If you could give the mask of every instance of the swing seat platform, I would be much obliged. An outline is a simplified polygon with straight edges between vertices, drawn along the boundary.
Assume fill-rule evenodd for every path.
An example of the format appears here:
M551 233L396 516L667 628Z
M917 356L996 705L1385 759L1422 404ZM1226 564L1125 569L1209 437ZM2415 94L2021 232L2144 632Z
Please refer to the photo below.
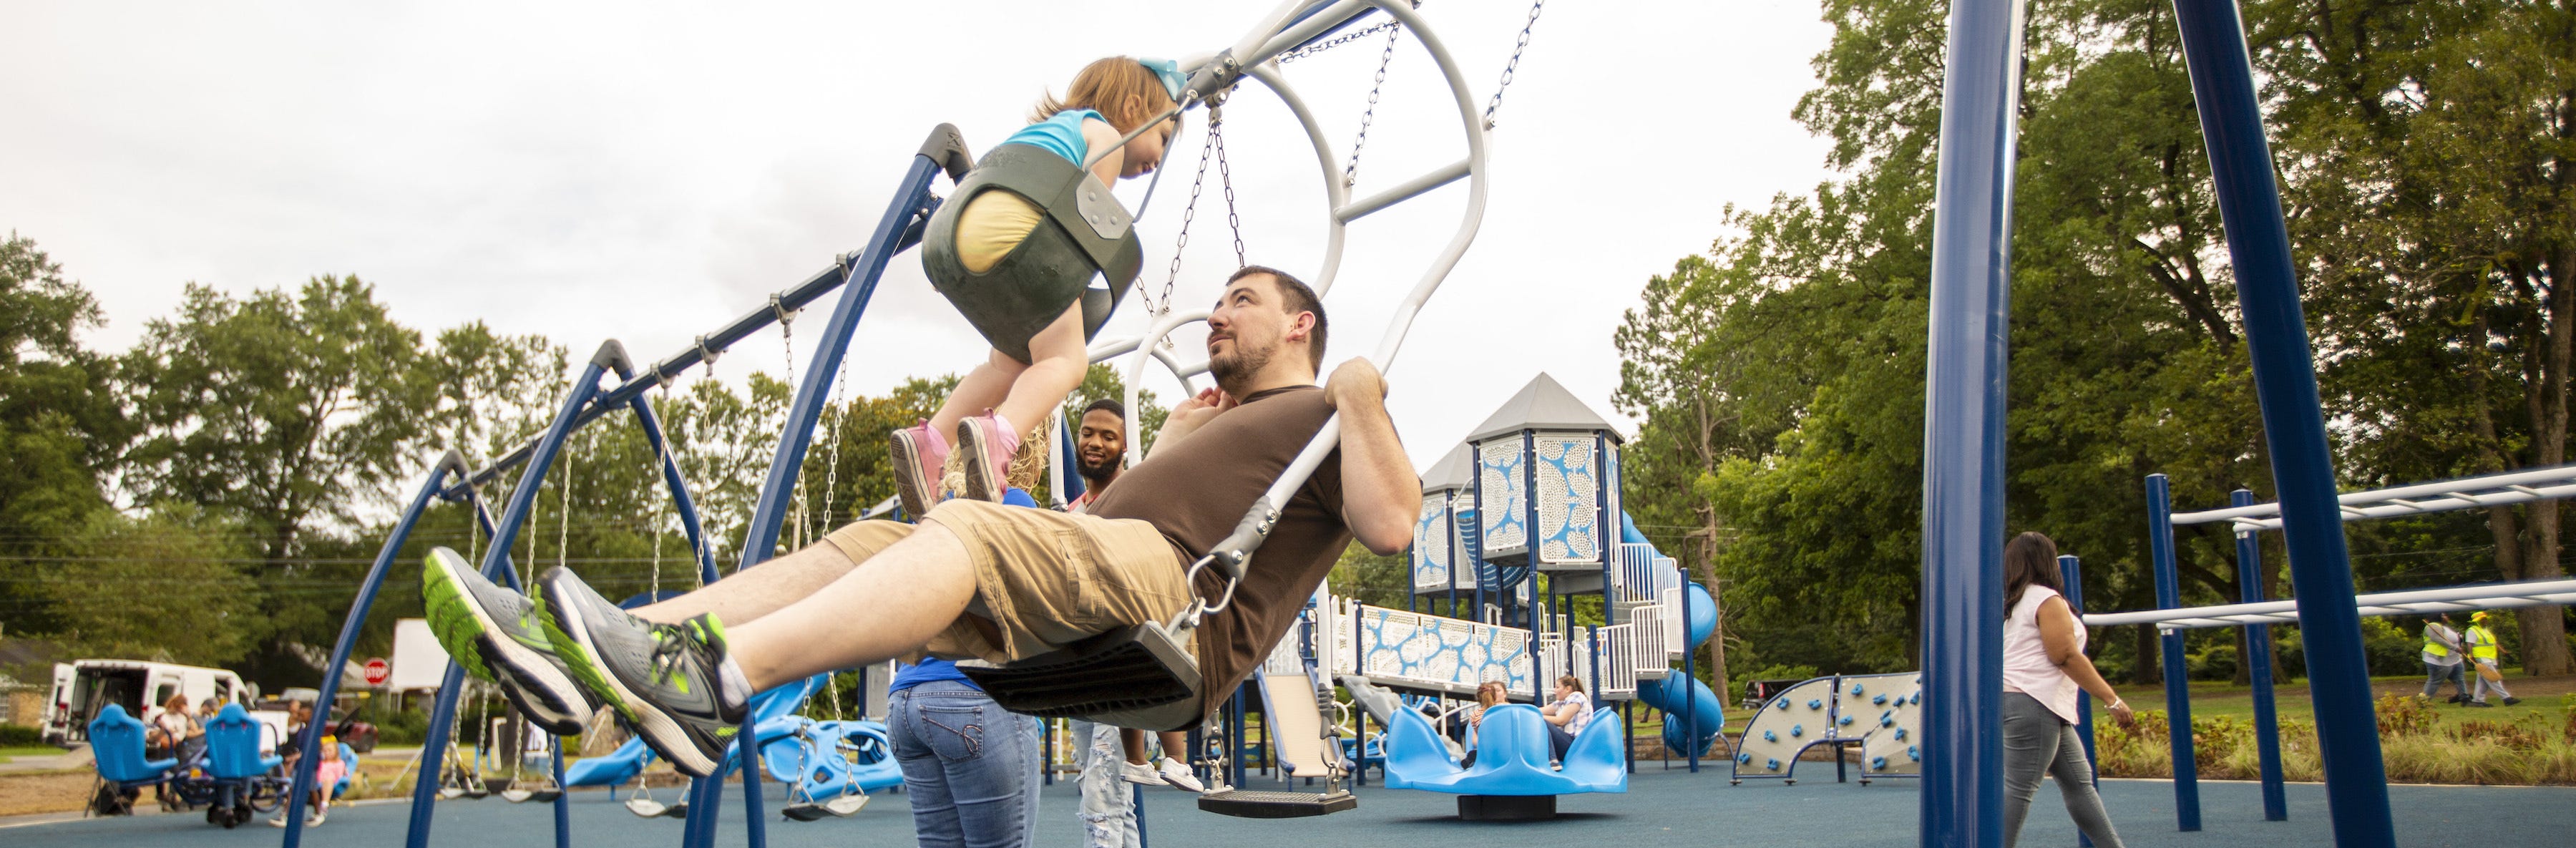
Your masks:
M957 668L1007 711L1046 719L1079 718L1120 727L1159 730L1187 730L1202 721L1201 677L1194 657L1159 624L1133 625L1083 640L1070 647L1004 665L975 660L958 661Z
M1271 819L1319 816L1355 809L1358 804L1357 798L1345 789L1329 793L1238 790L1209 793L1199 796L1198 805L1202 811L1233 817Z

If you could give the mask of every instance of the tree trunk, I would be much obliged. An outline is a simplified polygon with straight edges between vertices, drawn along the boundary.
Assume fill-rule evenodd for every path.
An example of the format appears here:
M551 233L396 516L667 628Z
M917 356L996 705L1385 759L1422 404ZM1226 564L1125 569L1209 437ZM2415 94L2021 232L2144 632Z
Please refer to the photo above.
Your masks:
M2136 658L2130 677L2132 683L2143 686L2158 686L2162 685L2160 654L2160 642L2154 624L2141 624L2134 628L2134 654Z
M2571 354L2576 354L2576 281L2566 280L2566 273L2576 269L2576 249L2549 258L2548 347L2544 379L2545 417L2534 422L2537 465L2551 467L2565 462L2570 408L2569 398ZM2522 633L2522 655L2528 675L2561 675L2576 669L2567 641L2563 611L2555 607L2534 607L2517 611ZM2559 564L2560 542L2560 514L2557 501L2536 501L2528 504L2529 530L2522 567L2523 579L2551 579L2565 574Z

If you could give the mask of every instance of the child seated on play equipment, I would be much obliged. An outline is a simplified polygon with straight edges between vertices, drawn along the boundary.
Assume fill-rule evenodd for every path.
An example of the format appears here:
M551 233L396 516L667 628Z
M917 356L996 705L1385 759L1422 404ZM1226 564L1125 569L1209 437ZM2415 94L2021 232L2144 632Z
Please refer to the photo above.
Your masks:
M324 823L333 792L337 785L347 774L347 764L340 756L339 743L335 736L323 735L317 743L320 759L316 764L312 790L308 795L311 811L305 821L307 827L319 826ZM282 809L268 822L275 827L286 827L291 810Z
M891 434L890 445L899 496L907 515L922 516L940 500L951 444L943 434L953 433L964 450L962 497L998 502L1009 463L1024 437L1078 386L1088 366L1084 306L1079 297L1026 341L990 337L988 360L967 374L930 419ZM1184 79L1173 64L1110 56L1080 70L1061 101L1049 94L1037 104L1028 126L1001 141L1001 145L1034 145L1079 164L1172 108ZM954 240L958 260L968 272L980 273L998 264L1046 221L1046 212L1020 193L990 189L970 198L957 220ZM1092 165L1090 175L1104 186L1152 172L1178 125L1177 118L1142 134ZM1020 292L967 292L944 286L942 292L962 304L964 298L1007 299L1036 296ZM1012 280L999 276L985 283L1008 284Z
M1507 689L1501 681L1487 681L1479 685L1476 695L1476 704L1465 712L1461 736L1469 749L1459 765L1463 768L1472 768L1477 758L1478 743L1477 733L1488 710L1507 702Z

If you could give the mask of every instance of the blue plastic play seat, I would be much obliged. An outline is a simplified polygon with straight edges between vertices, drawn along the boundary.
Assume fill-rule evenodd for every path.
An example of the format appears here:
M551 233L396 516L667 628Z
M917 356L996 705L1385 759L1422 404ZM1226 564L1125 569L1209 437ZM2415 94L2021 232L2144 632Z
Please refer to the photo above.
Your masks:
M1531 796L1626 791L1626 775L1616 720L1593 720L1575 737L1559 769L1551 768L1549 738L1545 720L1536 707L1524 704L1507 704L1489 709L1475 735L1479 752L1473 768L1462 768L1452 758L1428 719L1412 710L1397 711L1384 743L1386 785L1391 788L1424 790L1464 795Z
M260 756L262 723L252 719L238 703L226 705L206 726L208 752L207 769L217 780L238 780L267 776L283 762L282 756Z
M179 761L175 758L148 760L145 755L145 725L127 713L121 705L109 704L88 724L88 734L98 775L102 780L116 784L120 790L156 785L166 781Z

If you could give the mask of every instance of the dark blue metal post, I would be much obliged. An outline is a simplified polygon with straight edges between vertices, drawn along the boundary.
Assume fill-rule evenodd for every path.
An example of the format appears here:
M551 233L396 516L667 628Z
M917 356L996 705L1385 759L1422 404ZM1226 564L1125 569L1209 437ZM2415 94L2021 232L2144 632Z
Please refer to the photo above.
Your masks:
M2264 419L2295 596L2322 602L2300 605L2299 616L2334 833L2342 848L2394 848L2384 768L2356 606L2339 601L2355 594L2325 425L2286 229L2241 22L2231 0L2176 0L2175 7L2238 289L2249 358Z
M2187 832L2201 829L2201 821L2184 640L2180 631L2159 627L2162 673L2167 709L2178 830ZM2149 536L2154 589L2159 609L2173 609L2181 607L2171 520L2170 482L2165 474L2150 474L2145 481L2150 528Z
M2091 695L2079 688L2077 693L2078 731L2091 772L2092 783L2098 788L2098 758L2096 749ZM2061 593L2080 626L2083 613L2081 567L2079 558L2072 555L2060 555L2058 560L2064 591ZM2089 837L2079 831L2079 848L2091 848L2094 844Z
M926 218L935 204L929 192L933 178L941 172L942 162L927 151L915 157L888 208L875 227L864 250L849 260L840 298L822 333L787 415L786 425L749 523L738 572L772 558L812 434L855 329L892 255L903 249L902 239L917 218ZM765 823L761 808L759 757L753 729L745 726L733 744L743 776L749 848L765 848ZM712 848L721 790L713 781L701 781L711 787L693 790L692 809L683 835L686 848Z
M2288 820L2272 672L2272 655L2268 625L2254 624L2244 628L2247 649L2243 658L2249 669L2265 819L2270 822ZM2266 600L2262 579L2263 568L2259 536L2252 531L2238 530L2236 534L2240 600L2245 603L2258 603ZM2251 506L2254 502L2253 493L2242 488L2231 493L2230 506Z
M348 661L367 614L392 565L421 516L443 488L445 479L451 474L461 478L471 471L459 453L451 449L430 468L422 485L399 518L361 586L335 645L317 694L316 710L321 720L310 722L299 739L299 751L317 751L322 730L330 724L329 706L334 703L342 674L338 672ZM304 818L292 813L303 806L312 789L319 756L299 757L284 809L288 811L284 846L294 848L299 845Z
M1950 11L1932 242L1924 478L1923 681L1923 790L1920 802L1920 845L1965 848L1997 848L2003 843L2000 722L2002 617L1999 567L2002 542L2005 401L2008 327L2010 220L2022 58L2023 4L2017 0L1957 0Z
M545 475L573 428L579 426L581 414L599 392L598 383L607 366L623 359L623 350L614 340L604 344L574 380L560 409L535 446L498 523L492 528L491 545L480 568L483 575L516 589L517 581L508 553L533 506ZM422 773L416 785L406 846L426 848L438 781L433 779L435 758L444 750L455 715L463 680L463 668L451 660L445 673L424 740ZM569 838L559 832L559 841Z

